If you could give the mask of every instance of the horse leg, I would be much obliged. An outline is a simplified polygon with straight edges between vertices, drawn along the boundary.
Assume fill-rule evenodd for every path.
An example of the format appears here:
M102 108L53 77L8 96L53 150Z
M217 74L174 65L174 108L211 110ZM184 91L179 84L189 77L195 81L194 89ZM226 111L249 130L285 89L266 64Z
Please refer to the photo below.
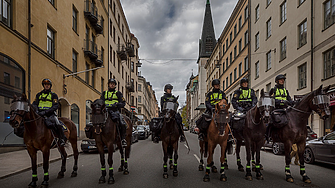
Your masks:
M102 176L99 179L99 184L105 183L107 181L105 180L106 174L105 158L104 150L104 146L102 142L96 142L96 146L97 146L100 157L101 167Z
M214 163L213 162L213 155L214 149L213 145L209 140L208 144L208 148L209 148L208 152L207 163L205 175L203 178L204 183L205 182L209 182L210 180L210 175L209 177L211 167L212 167Z
M221 155L220 160L221 164L220 175L220 181L227 181L227 177L226 177L224 169L225 169L225 165L226 159L225 157L226 153L226 146L225 148L222 144L221 146Z
M287 142L284 143L285 155L285 162L286 164L285 169L286 181L292 183L294 182L294 180L292 176L291 177L290 167L291 159L290 155L292 144L293 143Z
M251 166L250 167L251 153L251 146L250 141L246 138L245 139L246 156L247 163L246 170L246 174L245 176L246 180L252 181Z
M172 154L169 153L168 155L169 157L168 156L169 160L169 166L170 170L174 169L173 163L173 159L172 156L173 158Z
M45 149L42 151L43 155L43 162L44 176L44 180L41 185L41 187L45 188L48 187L49 183L48 184L49 179L49 175L48 171L49 167L49 163L50 149L48 148L46 149Z
M262 139L261 141L258 141L257 144L253 145L255 146L254 149L256 149L253 153L257 152L256 153L256 162L255 167L256 175L256 179L260 180L264 180L262 173L259 171L261 170L260 166L261 168L260 163L260 151L263 144L263 143Z
M240 150L242 144L242 140L237 139L236 148L236 154L237 160L238 170L242 172L244 172L244 168L242 164L241 165Z
M166 143L163 141L162 142L163 150L164 154L163 161L164 162L163 165L164 174L163 172L163 178L166 179L168 178L167 167L168 153L167 148L168 150L167 146L168 147Z
M251 157L252 171L256 171L256 164L255 159L256 147L254 142L252 145L251 143Z
M70 139L70 142L73 150L74 158L74 163L73 170L71 174L71 177L75 177L77 176L78 164L78 158L79 154L77 144L77 136L76 134L74 138L76 139Z
M121 164L118 170L118 172L122 172L124 168L124 151L121 145L121 142L117 144L118 146L121 157Z
M28 152L30 156L31 160L32 168L32 181L29 185L28 184L29 188L36 188L37 186L36 182L38 181L37 172L37 152L35 148L29 147L28 148Z
M65 150L65 147L63 146L58 145L62 160L61 170L58 174L57 178L60 179L64 177L64 173L66 170L66 162L67 154Z
M203 171L204 169L203 157L204 151L204 142L203 141L199 141L200 151L200 161L199 168L198 166L199 171Z
M225 153L225 160L223 165L224 167L224 169L228 169L228 165L227 162L228 164L227 159L228 151L226 146Z
M114 184L115 182L113 172L113 159L114 147L113 142L109 142L107 145L108 149L108 157L109 171L109 175L108 184Z
M177 164L178 156L178 142L179 141L175 142L173 146L174 154L174 163L173 172L173 176L176 177L178 176Z
M128 161L130 154L130 149L131 145L132 144L128 143L126 148L125 149L124 154L125 152L125 155L124 168L123 173L124 175L128 175L129 174L128 165Z
M305 171L304 161L304 157L303 154L304 156L305 143L306 145L305 140L304 142L298 143L297 142L298 151L300 166L300 174L302 177L304 182L310 184L311 182L310 178L307 175Z
M212 155L212 161L211 170L213 173L217 173L218 172L217 168L214 164L213 155L214 157L214 151L216 147L216 145L213 146Z

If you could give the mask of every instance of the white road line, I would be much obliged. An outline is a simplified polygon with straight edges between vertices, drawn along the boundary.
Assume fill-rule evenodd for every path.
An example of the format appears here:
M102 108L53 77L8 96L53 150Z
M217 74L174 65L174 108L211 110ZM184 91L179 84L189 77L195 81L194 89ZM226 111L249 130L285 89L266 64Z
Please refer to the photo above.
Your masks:
M184 146L188 149L189 149L187 145L185 143Z
M200 159L195 153L194 156L197 160L200 164Z

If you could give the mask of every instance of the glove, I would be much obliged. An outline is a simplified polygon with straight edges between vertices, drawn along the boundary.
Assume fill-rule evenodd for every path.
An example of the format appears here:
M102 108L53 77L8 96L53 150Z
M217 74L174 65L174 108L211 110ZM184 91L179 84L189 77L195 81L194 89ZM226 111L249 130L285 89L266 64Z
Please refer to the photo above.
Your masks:
M44 116L46 113L46 111L39 111L38 114L40 116Z

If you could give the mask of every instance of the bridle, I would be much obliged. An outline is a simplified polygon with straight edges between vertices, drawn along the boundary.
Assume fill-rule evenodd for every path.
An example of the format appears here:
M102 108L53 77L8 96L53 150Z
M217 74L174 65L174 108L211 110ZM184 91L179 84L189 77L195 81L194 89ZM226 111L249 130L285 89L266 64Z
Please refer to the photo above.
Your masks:
M19 127L26 123L30 123L38 120L43 116L39 116L37 113L38 117L37 118L30 120L26 121L25 118L24 118L27 112L30 112L30 108L30 104L27 102L20 101L16 101L14 102L27 103L27 105L29 108L25 109L26 110L20 109L20 110L18 109L12 110L10 113L12 117L12 113L14 115L13 118L10 119L15 119L15 118L17 115L21 117L22 119L22 120L18 126L16 127ZM17 113L19 111L24 111L24 113L23 114Z

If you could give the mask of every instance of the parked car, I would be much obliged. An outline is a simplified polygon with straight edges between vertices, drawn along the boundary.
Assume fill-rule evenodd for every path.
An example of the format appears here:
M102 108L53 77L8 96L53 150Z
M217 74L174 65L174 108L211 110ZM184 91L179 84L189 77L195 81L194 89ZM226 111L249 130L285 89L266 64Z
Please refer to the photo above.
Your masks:
M138 136L139 134L139 139L144 139L148 138L148 132L144 126L137 126Z
M311 140L306 143L306 147L304 153L304 161L309 164L313 163L316 161L318 161L326 163L335 164L335 131L330 133L325 136L321 137L318 139Z
M188 131L188 127L184 126L183 125L183 130L186 131Z
M150 125L149 127L149 125L145 125L145 127L148 133L148 138L149 136L150 135L151 135Z
M84 153L97 152L98 150L96 146L96 143L94 139L83 139L81 143L81 148ZM107 151L108 151L106 146L104 146L104 150ZM117 148L115 147L114 147L115 149Z
M139 137L137 129L134 127L133 126L132 135L132 143L138 142L138 139Z

